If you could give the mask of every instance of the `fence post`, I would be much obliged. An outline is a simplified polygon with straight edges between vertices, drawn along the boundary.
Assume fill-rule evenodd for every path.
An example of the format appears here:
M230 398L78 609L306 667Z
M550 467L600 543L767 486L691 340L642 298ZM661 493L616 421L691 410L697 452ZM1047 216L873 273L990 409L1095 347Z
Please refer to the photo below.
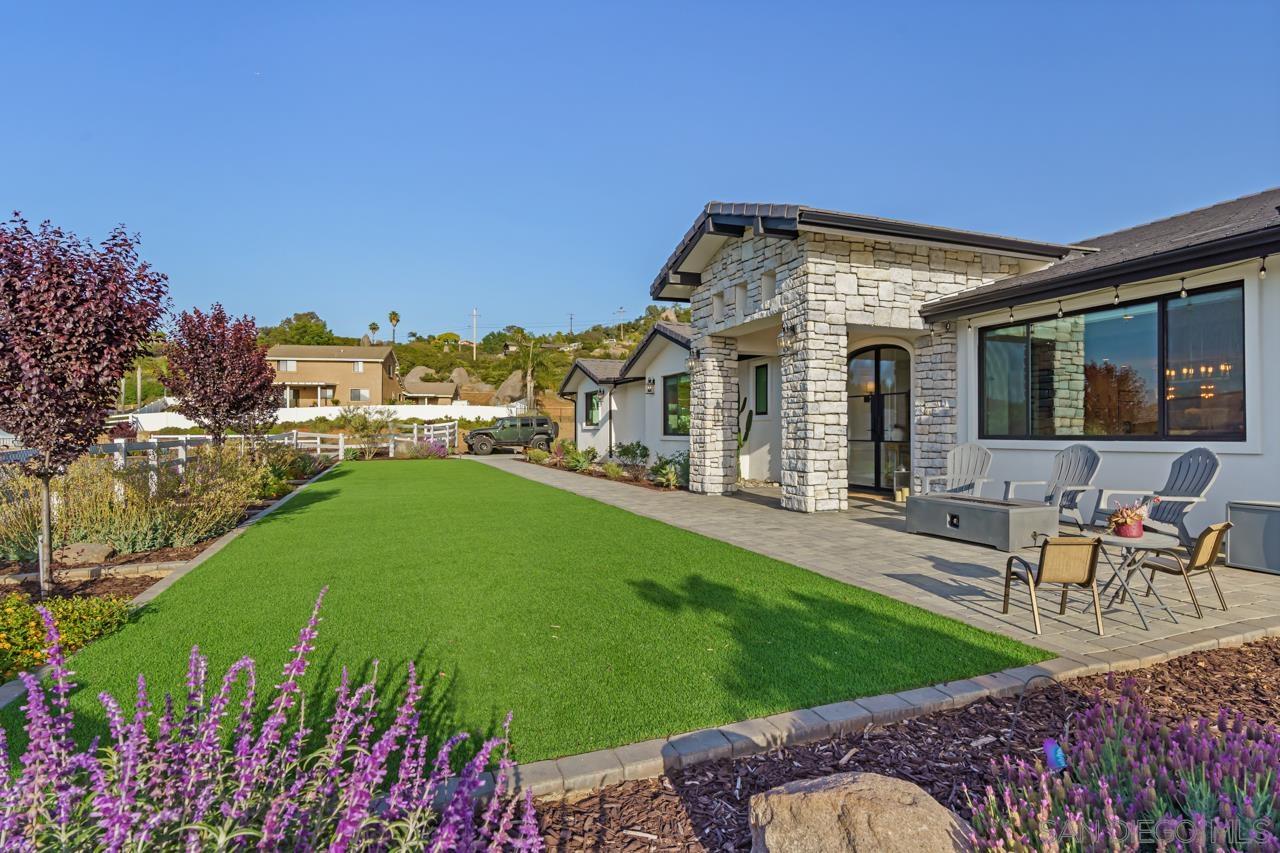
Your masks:
M396 434L394 430L389 434L388 443L388 454L389 458L395 458L395 446Z
M291 446L296 450L298 446L298 430L294 429L291 433Z
M185 435L180 438L177 446L178 470L180 476L185 478L188 456L188 439Z
M112 460L113 468L120 472L124 472L127 462L127 439L114 439L115 449L112 454ZM117 477L113 487L115 494L118 499L123 500L125 496L124 484L121 479Z
M416 445L419 440L419 429L420 425L416 423L413 426L413 440Z
M153 495L156 493L158 484L159 458L158 447L159 449L159 439L151 439L147 450L148 478L148 485L149 493Z
M338 433L338 461L344 461L346 456L345 450L346 448L345 433Z

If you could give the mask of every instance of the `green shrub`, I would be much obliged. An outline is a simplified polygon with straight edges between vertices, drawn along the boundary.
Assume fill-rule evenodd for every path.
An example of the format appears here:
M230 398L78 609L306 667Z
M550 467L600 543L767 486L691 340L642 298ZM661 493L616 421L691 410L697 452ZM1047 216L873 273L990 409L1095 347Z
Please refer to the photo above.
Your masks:
M651 472L653 480L657 485L667 489L674 489L678 488L680 484L677 471L672 465L664 465L656 470L656 472Z
M636 466L642 467L647 465L650 454L650 449L640 441L616 445L612 450L612 455L618 459L622 464L629 467Z
M362 458L361 453L357 448L347 448L344 452L343 457L344 461L356 461Z
M8 680L21 672L34 669L46 663L46 634L44 625L33 603L22 593L10 592L0 596L0 681ZM50 598L43 602L57 623L62 633L64 651L73 652L99 638L120 629L128 620L130 600L122 596L105 596L94 598Z
M622 465L614 462L606 462L603 466L603 473L607 479L617 481L625 478L628 475Z
M598 455L598 451L594 447L589 447L583 450L567 449L573 447L571 442L566 444L566 451L564 457L564 467L571 471L580 472L585 471L591 467Z
M526 449L525 455L527 460L536 464L546 464L552 455L547 451L540 450L535 448Z

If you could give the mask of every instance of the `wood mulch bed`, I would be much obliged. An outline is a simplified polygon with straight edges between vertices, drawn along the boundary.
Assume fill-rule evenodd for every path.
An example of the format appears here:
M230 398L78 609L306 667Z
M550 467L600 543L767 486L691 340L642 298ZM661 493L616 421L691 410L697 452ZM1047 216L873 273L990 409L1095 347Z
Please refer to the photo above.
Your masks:
M981 792L991 781L990 762L1006 754L1033 760L1039 756L1044 737L1061 737L1070 713L1087 707L1094 696L1115 697L1126 679L1133 679L1153 713L1173 721L1189 715L1215 716L1220 705L1228 705L1261 722L1280 723L1280 638L1270 638L1239 648L1194 653L1159 665L1113 677L1095 676L1053 685L1019 698L988 700L852 735L754 756L699 765L658 779L621 783L573 800L540 802L538 811L549 850L690 851L749 850L747 811L750 796L789 781L849 771L868 771L910 780L961 814L968 814L964 788Z
M111 595L133 598L155 584L161 577L150 575L107 575L95 578L73 579L59 579L55 573L52 595L59 597L101 597ZM4 587L1 591L20 591L35 599L39 593L38 583L29 581L22 584Z
M71 568L82 569L107 568L124 565L171 562L184 562L192 559L200 554L215 541L216 537L190 546L161 548L148 551L125 554L118 554L103 563L90 566L82 566L68 567L55 563L54 570ZM0 562L0 576L33 572L37 570L36 563Z

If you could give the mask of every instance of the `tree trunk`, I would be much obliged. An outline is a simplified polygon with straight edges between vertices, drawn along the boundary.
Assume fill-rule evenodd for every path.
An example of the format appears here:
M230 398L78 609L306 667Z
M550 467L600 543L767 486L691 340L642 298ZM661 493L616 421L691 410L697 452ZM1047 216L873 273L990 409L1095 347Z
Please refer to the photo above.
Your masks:
M51 477L46 475L40 477L41 487L41 537L39 545L39 584L41 598L47 598L52 590L52 554L51 523L52 508L51 503Z

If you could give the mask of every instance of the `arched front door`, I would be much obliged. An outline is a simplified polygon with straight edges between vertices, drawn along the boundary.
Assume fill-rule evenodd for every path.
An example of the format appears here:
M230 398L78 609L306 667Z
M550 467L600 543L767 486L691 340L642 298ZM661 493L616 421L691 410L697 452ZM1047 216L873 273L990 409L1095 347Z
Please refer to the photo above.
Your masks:
M850 355L848 365L849 482L854 487L889 490L894 487L894 470L910 470L911 380L910 355L903 347L889 345L876 345L857 350Z

